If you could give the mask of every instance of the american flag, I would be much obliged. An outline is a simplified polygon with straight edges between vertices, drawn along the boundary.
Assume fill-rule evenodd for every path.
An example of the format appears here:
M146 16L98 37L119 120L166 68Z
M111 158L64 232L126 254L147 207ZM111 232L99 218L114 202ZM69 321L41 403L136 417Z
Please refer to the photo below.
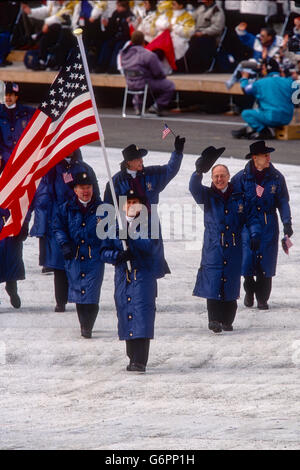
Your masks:
M171 131L167 124L165 122L164 127L162 134L162 139L165 139L170 132L171 134Z
M264 188L261 186L257 184L256 187L256 193L258 197L262 197L263 191L264 193Z
M67 60L51 86L48 95L36 111L28 125L24 130L13 152L8 161L0 178L0 207L10 210L10 216L0 235L0 240L9 236L15 236L19 233L41 178L54 166L79 147L98 140L99 136L96 120L80 53L78 46L70 54Z

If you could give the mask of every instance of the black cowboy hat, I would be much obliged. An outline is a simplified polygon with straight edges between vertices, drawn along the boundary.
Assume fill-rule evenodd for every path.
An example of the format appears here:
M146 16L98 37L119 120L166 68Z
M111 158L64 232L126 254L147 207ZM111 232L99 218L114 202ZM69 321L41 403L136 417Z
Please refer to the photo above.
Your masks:
M213 146L209 146L202 152L201 156L197 159L196 164L196 171L199 173L205 173L209 171L210 169L225 150L225 147L224 147L217 149Z
M135 144L130 144L132 145L127 146L122 152L124 159L124 161L130 161L132 160L141 158L147 155L148 151L146 149L142 149L138 148Z
M253 155L264 154L270 153L275 151L275 149L271 147L270 148L266 146L265 141L259 141L252 143L249 148L251 150L250 151L245 157L245 159L250 159Z

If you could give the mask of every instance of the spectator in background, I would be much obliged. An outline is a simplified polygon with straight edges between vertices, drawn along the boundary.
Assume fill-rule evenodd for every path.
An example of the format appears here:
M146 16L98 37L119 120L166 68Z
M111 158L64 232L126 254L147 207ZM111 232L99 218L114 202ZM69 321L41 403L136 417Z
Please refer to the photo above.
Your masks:
M5 67L13 64L9 60L8 62L7 57L11 49L10 41L11 37L12 30L18 13L19 7L18 2L5 1L1 1L0 4L0 68Z
M289 19L284 32L286 34L292 35L294 24L294 20L295 18L300 16L300 1L298 0L299 1L290 0L289 2L290 6L290 10Z
M179 72L186 71L185 63L181 61L189 47L189 42L195 30L195 21L192 15L185 8L186 4L185 0L172 1L172 15L166 14L161 15L157 18L156 25L156 30L158 35L162 32L168 29L170 32L173 44L175 55L176 64Z
M260 33L256 36L251 33L247 30L248 26L246 22L241 22L236 28L236 32L240 40L244 45L248 47L253 51L252 56L255 60L271 58L278 54L283 43L283 38L277 35L274 29L269 27L265 27L261 28Z
M284 56L286 57L296 65L300 62L300 16L294 19L294 24L293 35L289 38L287 34L285 37L285 45Z
M265 18L269 15L269 6L270 2L267 0L242 0L238 3L240 3L240 7L241 21L248 23L248 31L254 35L258 34L261 29L266 26Z
M212 59L216 52L217 46L219 42L225 26L225 16L223 10L218 6L214 0L203 0L203 5L198 7L194 14L196 22L195 34L191 37L190 46L186 54L186 58L189 71L192 73L201 73L206 71L210 66Z
M74 11L72 22L73 26L80 26L83 30L83 40L89 62L90 68L94 68L97 60L97 51L99 52L102 42L104 39L104 33L102 29L102 18L104 13L108 7L108 1L94 1L82 0L76 4Z
M144 35L145 43L149 43L154 39L155 35L155 30L153 26L154 21L156 16L156 12L157 0L145 0L144 3L144 10L143 14L140 9L140 13L136 17L136 21L135 25L137 30L142 32Z
M63 64L68 53L76 41L72 33L72 22L76 1L47 1L46 5L36 8L31 8L26 4L22 4L23 11L30 17L43 21L42 29L38 41L39 48L38 57L38 63L32 68L35 70L45 70L49 66L56 70ZM51 65L49 61L49 54L51 54Z
M296 73L291 77L281 77L279 71L279 66L275 59L271 59L267 62L262 64L262 73L265 77L249 84L249 73L243 72L240 83L244 93L254 96L258 104L258 109L245 109L242 113L242 117L250 128L244 127L236 131L232 131L233 138L264 139L270 139L274 138L271 128L289 124L293 116L294 109L294 105L292 101L292 96L296 89L292 87L292 82L298 78Z
M117 64L117 56L120 50L130 38L130 31L129 24L133 16L133 14L129 6L129 1L123 0L118 0L117 2L116 9L113 14L105 23L106 28L105 33L106 38L102 44L98 60L98 64L95 71L98 73L102 73L106 72L111 73L118 73Z
M163 71L161 63L156 54L144 48L144 34L140 31L135 31L132 35L131 42L121 53L120 57L122 69L126 72L126 69L142 72L143 76L127 76L126 78L129 88L136 90L143 90L146 82L147 82L151 91L155 98L154 104L150 107L148 111L155 114L161 114L162 110L168 106L173 97L175 87L173 82L167 79ZM140 114L141 110L141 104L138 99L140 95L135 95L133 102L136 114Z

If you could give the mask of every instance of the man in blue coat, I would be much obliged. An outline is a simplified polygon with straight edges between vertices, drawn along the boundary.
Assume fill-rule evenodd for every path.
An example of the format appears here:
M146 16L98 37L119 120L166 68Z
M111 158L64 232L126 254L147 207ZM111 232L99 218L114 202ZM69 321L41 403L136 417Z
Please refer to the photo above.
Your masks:
M256 215L253 210L251 204L247 203L242 192L236 190L236 186L229 182L230 176L227 166L215 164L212 169L212 186L208 187L202 184L203 172L207 172L213 163L223 152L225 148L217 149L210 147L203 151L202 155L196 162L196 170L191 177L189 189L197 204L203 205L205 228L201 264L197 277L193 295L206 298L209 324L209 329L216 333L224 331L232 331L237 308L237 298L239 298L242 260L242 228L247 225L251 239L251 249L256 249L259 244L260 227Z
M175 148L167 165L143 166L143 159L148 153L147 149L138 148L135 144L131 144L122 151L124 159L121 164L121 171L117 173L113 176L113 183L117 199L121 196L127 195L130 189L134 190L141 197L145 200L152 222L152 227L156 227L157 231L156 235L160 242L160 246L162 257L164 256L163 244L159 219L157 212L157 206L159 202L159 195L164 190L167 185L177 174L180 168L182 161L185 138L175 137ZM107 184L104 196L104 202L113 204L113 201L109 184ZM165 274L170 273L167 263L165 263Z
M54 271L54 287L56 303L55 312L64 312L68 297L68 281L65 270L65 265L63 255L54 235L53 228L54 215L58 206L73 198L74 194L72 185L77 174L85 172L93 179L93 185L94 195L98 197L100 193L96 176L92 168L82 160L81 150L77 149L71 155L60 162L44 176L38 188L32 205L35 212L34 221L30 234L40 239L40 258L39 262L41 266Z
M233 138L244 138L257 140L262 139L270 139L274 138L273 132L270 128L278 127L289 124L293 117L294 109L294 104L292 100L292 95L296 92L293 86L293 82L299 78L296 73L289 77L280 76L278 63L274 59L270 59L268 62L262 65L262 72L265 77L253 82L249 81L249 72L243 72L240 84L243 91L246 95L250 95L254 97L258 104L258 109L246 109L241 113L242 117L248 125L237 130L232 131Z
M32 107L23 105L18 102L19 98L19 85L11 82L7 82L5 88L5 100L4 104L0 104L0 173L2 172L21 135L28 124L35 111Z
M259 141L250 145L250 151L245 158L250 160L246 167L235 175L232 179L234 186L245 195L246 200L254 205L259 221L261 229L261 244L254 254L250 249L250 234L248 229L244 227L243 236L243 251L242 274L245 278L244 286L246 294L244 301L245 306L253 307L255 294L257 302L257 307L264 310L270 308L267 303L271 293L272 283L272 278L276 273L278 249L279 229L277 211L278 209L283 226L284 236L291 237L293 233L291 219L291 214L289 202L289 195L284 176L270 163L271 153L276 149L267 147L264 141Z
M105 262L115 265L115 298L118 320L118 330L119 340L126 340L126 351L130 361L127 367L127 371L145 372L149 353L150 341L154 336L154 328L156 308L157 286L157 279L164 277L165 273L165 260L160 247L160 241L156 239L151 239L151 223L146 237L142 238L142 231L140 225L136 228L134 237L130 237L130 231L141 211L141 205L146 203L145 199L137 192L132 189L126 194L127 198L123 208L126 214L128 234L126 241L127 248L124 252L119 236L105 240L101 249L101 259ZM127 261L131 263L131 271L128 270Z
M96 235L97 220L96 213L98 207L102 202L99 195L95 195L93 190L94 180L92 176L86 172L76 174L72 185L74 189L73 197L60 206L56 205L55 210L53 226L54 235L63 255L65 262L65 267L69 283L68 301L76 303L76 307L81 329L81 335L85 338L91 338L93 328L99 309L100 292L104 273L104 264L100 258L100 249L103 242Z

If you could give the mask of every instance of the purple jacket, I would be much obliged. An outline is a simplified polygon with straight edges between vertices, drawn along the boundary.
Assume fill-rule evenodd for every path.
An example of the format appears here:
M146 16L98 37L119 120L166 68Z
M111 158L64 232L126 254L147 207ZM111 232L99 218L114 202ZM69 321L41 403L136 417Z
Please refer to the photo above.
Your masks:
M165 77L161 64L156 54L146 49L142 46L137 46L130 44L121 52L121 65L125 75L126 75L126 70L132 70L143 73L143 77L127 75L126 78L127 84L130 89L137 90L143 89L145 85L145 81L149 82L150 80L164 79Z

